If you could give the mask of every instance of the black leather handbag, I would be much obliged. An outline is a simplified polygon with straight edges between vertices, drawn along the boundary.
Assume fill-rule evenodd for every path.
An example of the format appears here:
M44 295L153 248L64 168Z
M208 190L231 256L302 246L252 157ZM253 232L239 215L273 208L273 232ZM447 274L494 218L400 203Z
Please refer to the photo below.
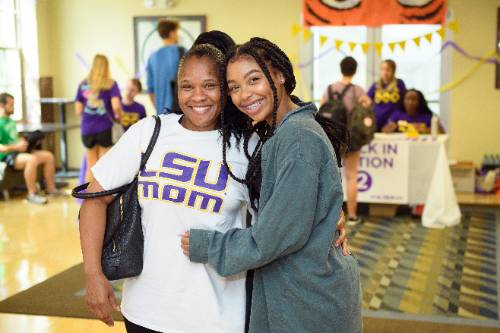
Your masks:
M138 178L140 171L131 183L115 189L93 193L89 193L81 192L88 188L89 183L84 184L74 188L72 192L73 197L81 199L88 199L112 195L116 195L112 202L107 206L106 223L101 260L102 269L105 276L110 280L115 280L137 276L142 272L143 264L144 237L142 229L141 214L141 208L139 203L137 190L138 186ZM161 122L158 116L155 116L155 124L154 131L146 151L142 156L139 170L143 170L158 138Z

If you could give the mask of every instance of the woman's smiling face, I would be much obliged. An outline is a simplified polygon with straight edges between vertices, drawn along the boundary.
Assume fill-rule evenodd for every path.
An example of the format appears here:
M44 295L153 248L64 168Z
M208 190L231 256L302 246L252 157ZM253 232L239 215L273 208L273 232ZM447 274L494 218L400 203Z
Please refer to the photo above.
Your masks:
M195 131L206 131L215 130L221 111L221 99L220 82L217 67L215 61L206 56L192 56L185 61L180 71L178 81L178 95L179 105L185 116L183 124L187 129Z
M249 56L242 55L234 60L229 62L227 69L227 79L229 94L234 104L239 110L247 115L255 122L259 122L269 120L272 116L274 108L274 101L273 92L267 79L261 68L253 58ZM270 69L271 76L276 87L278 79L279 74Z

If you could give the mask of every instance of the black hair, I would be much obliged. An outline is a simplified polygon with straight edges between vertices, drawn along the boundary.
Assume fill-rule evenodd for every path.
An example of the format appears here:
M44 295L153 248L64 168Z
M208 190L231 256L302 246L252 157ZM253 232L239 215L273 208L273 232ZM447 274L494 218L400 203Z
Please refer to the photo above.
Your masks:
M406 109L404 105L404 99L408 93L413 92L417 93L418 102L418 106L417 108L418 114L426 114L433 115L432 111L429 107L427 101L425 97L421 91L416 89L409 89L404 93L402 101L403 100L402 106L404 112L407 113Z
M165 19L161 19L158 21L157 28L158 33L160 36L160 38L165 39L169 37L171 32L179 29L179 22L177 21Z
M2 105L6 105L8 101L8 99L14 99L14 96L8 93L5 92L0 94L0 104Z
M273 93L274 102L271 126L264 122L252 127L250 131L245 133L244 147L245 155L250 158L248 169L244 180L236 177L230 172L231 177L237 181L246 184L249 190L251 206L256 210L260 194L261 182L262 178L261 161L261 150L263 143L273 136L276 125L276 119L278 107L278 100L277 89L273 81L269 67L281 72L285 80L284 83L285 90L295 104L298 104L302 102L298 97L291 95L296 86L296 82L291 61L285 53L275 44L268 40L259 37L255 37L231 52L226 59L228 63L237 59L242 56L248 56L254 59L261 69L267 79ZM319 117L316 113L316 119L324 129L334 148L337 155L337 162L340 166L341 150L344 145L347 133L344 127L340 126L325 118ZM256 148L251 155L248 151L248 140L254 131L260 136L260 141ZM223 115L223 120L221 125L224 135L230 135L229 123ZM226 148L223 144L223 164L229 169L226 159L225 152Z
M227 94L226 79L225 74L226 58L223 52L216 47L210 44L196 44L179 60L178 73L177 77L180 79L180 74L184 65L189 58L196 57L198 58L207 57L213 62L217 72L220 86L221 112L217 125L221 134L225 146L231 146L230 140L231 136L225 136L221 126L222 122L222 117L225 116L228 120L228 128L230 133L235 136L238 147L244 135L246 127L248 129L248 121L245 115L238 111L230 101ZM182 109L178 111L182 114Z
M202 33L198 36L193 45L205 44L209 44L215 47L221 51L225 55L237 45L230 36L224 32L216 30L211 31Z
M357 67L357 63L355 59L353 57L347 56L340 62L340 66L341 72L344 76L352 76L356 73Z

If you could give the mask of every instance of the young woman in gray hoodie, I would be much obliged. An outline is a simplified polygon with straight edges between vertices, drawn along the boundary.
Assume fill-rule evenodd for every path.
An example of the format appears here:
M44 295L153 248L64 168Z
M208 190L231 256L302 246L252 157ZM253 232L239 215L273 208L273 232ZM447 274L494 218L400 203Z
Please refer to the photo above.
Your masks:
M356 333L362 331L360 278L356 258L342 255L342 249L333 246L337 236L336 225L341 213L343 198L339 165L345 130L317 117L317 110L313 103L303 103L291 94L295 87L295 79L291 62L283 51L270 41L260 38L254 38L240 47L228 58L227 75L228 91L234 105L251 119L263 143L251 156L246 179L232 178L248 185L252 205L256 212L256 220L252 227L245 229L232 229L224 233L193 228L182 237L182 248L192 262L209 263L222 277L249 270L255 270L249 332L256 333L298 332L303 333L329 332ZM221 121L223 129L227 125L222 117Z

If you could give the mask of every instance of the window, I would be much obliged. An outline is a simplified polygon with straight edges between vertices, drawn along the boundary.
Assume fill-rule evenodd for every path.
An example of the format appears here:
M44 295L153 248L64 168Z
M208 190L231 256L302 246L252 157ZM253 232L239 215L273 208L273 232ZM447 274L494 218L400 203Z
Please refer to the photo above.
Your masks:
M423 91L430 108L439 115L440 107L439 101L440 97L438 90L441 85L441 60L440 51L442 43L440 37L434 34L431 44L423 37L420 42L420 47L417 47L411 39L415 37L421 36L439 29L440 25L384 25L381 29L381 39L382 43L386 43L401 40L401 35L410 41L406 43L404 52L400 47L396 47L392 53L387 47L382 48L382 59L390 58L396 61L397 65L397 77L403 79L408 89L413 88Z
M313 52L314 56L313 71L313 99L317 101L321 99L328 85L338 80L342 77L339 66L340 62L345 56L350 55L355 58L358 63L357 73L354 78L354 83L366 88L367 82L367 56L359 47L355 48L353 52L350 51L350 46L346 43L341 44L337 52L334 40L350 41L359 43L363 43L367 42L367 27L363 26L352 26L348 27L313 27L312 29L314 38L313 43ZM320 45L320 36L328 36L328 42L323 46Z
M437 90L441 85L441 56L440 51L442 43L441 39L437 34L433 34L431 44L423 37L420 41L420 47L416 47L412 39L440 29L440 25L385 25L380 28L370 28L363 26L335 26L313 27L313 54L314 58L313 69L313 95L316 102L321 98L327 86L341 78L339 64L342 58L348 55L352 56L358 61L358 67L354 82L367 90L378 77L380 61L387 58L395 60L397 64L397 77L403 79L408 88L415 88L423 92L432 110L440 114L440 95ZM379 56L371 46L366 54L358 44L352 53L348 43L343 43L339 50L335 50L335 40L363 43L372 43L381 42L385 45L390 42L398 42L402 40L408 40L403 51L398 44L392 52L387 45L383 47ZM320 36L329 36L328 42L324 46L320 47Z
M15 97L15 112L12 119L18 120L23 117L23 90L22 67L22 53L20 48L19 35L19 19L18 2L14 0L0 0L0 92L7 92Z

